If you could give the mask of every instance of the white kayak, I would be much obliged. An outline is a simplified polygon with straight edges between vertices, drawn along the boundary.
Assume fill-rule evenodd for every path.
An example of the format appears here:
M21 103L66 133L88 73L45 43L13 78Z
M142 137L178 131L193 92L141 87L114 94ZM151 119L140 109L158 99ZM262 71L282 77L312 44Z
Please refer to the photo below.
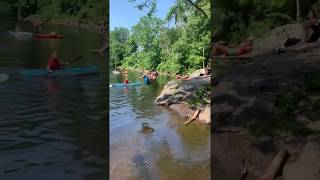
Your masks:
M3 82L4 82L10 77L6 74L2 74L4 73L0 74L0 83Z
M9 35L21 37L33 37L33 33L29 32L20 32L8 31Z
M120 72L115 70L111 72L114 74L120 74Z

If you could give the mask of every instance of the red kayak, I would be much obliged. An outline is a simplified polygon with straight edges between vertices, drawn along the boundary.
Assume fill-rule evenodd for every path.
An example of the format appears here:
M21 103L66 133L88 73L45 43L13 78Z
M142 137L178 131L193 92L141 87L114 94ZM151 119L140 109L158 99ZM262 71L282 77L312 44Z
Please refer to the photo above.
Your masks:
M61 35L57 35L43 34L39 34L35 35L36 38L40 38L55 39L61 39L64 37Z

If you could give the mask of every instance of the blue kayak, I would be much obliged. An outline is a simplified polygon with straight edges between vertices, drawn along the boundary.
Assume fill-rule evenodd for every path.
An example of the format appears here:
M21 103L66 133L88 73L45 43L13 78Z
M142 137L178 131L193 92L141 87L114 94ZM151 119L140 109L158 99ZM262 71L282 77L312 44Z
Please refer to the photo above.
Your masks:
M76 67L74 68L66 68L61 70L57 70L50 73L48 73L48 70L44 69L37 69L27 70L23 70L20 72L22 76L41 76L46 77L46 76L50 77L55 76L71 76L84 75L97 74L99 73L96 67Z
M9 35L23 37L32 37L33 35L33 33L29 32L20 32L8 31Z
M139 86L142 84L139 82L131 82L133 83L129 83L125 85L124 83L114 83L109 85L110 88L115 87L119 87L117 88L121 87L119 88L128 87L132 87Z

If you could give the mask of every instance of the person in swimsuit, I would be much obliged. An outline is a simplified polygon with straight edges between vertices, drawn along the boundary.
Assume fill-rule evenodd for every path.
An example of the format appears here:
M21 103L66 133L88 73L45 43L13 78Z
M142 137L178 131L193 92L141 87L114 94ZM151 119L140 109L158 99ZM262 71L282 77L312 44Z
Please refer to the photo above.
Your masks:
M218 55L233 56L241 55L246 54L252 51L253 47L253 38L248 38L248 40L242 43L237 46L231 46L225 45L221 43L217 43L214 45L213 46L211 52L211 57L218 56Z
M303 24L304 32L304 39L306 43L316 42L319 39L320 35L320 29L319 20L316 13L313 9L310 9L308 13L308 20ZM310 34L310 30L312 30L312 33L310 37Z

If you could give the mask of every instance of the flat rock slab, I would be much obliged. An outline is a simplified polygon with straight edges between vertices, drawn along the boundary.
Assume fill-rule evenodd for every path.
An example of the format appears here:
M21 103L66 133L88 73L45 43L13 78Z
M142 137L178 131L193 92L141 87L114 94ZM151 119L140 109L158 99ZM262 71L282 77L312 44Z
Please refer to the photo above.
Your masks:
M318 137L306 143L297 159L293 161L289 161L286 165L283 170L283 180L319 180L320 178L320 137Z

